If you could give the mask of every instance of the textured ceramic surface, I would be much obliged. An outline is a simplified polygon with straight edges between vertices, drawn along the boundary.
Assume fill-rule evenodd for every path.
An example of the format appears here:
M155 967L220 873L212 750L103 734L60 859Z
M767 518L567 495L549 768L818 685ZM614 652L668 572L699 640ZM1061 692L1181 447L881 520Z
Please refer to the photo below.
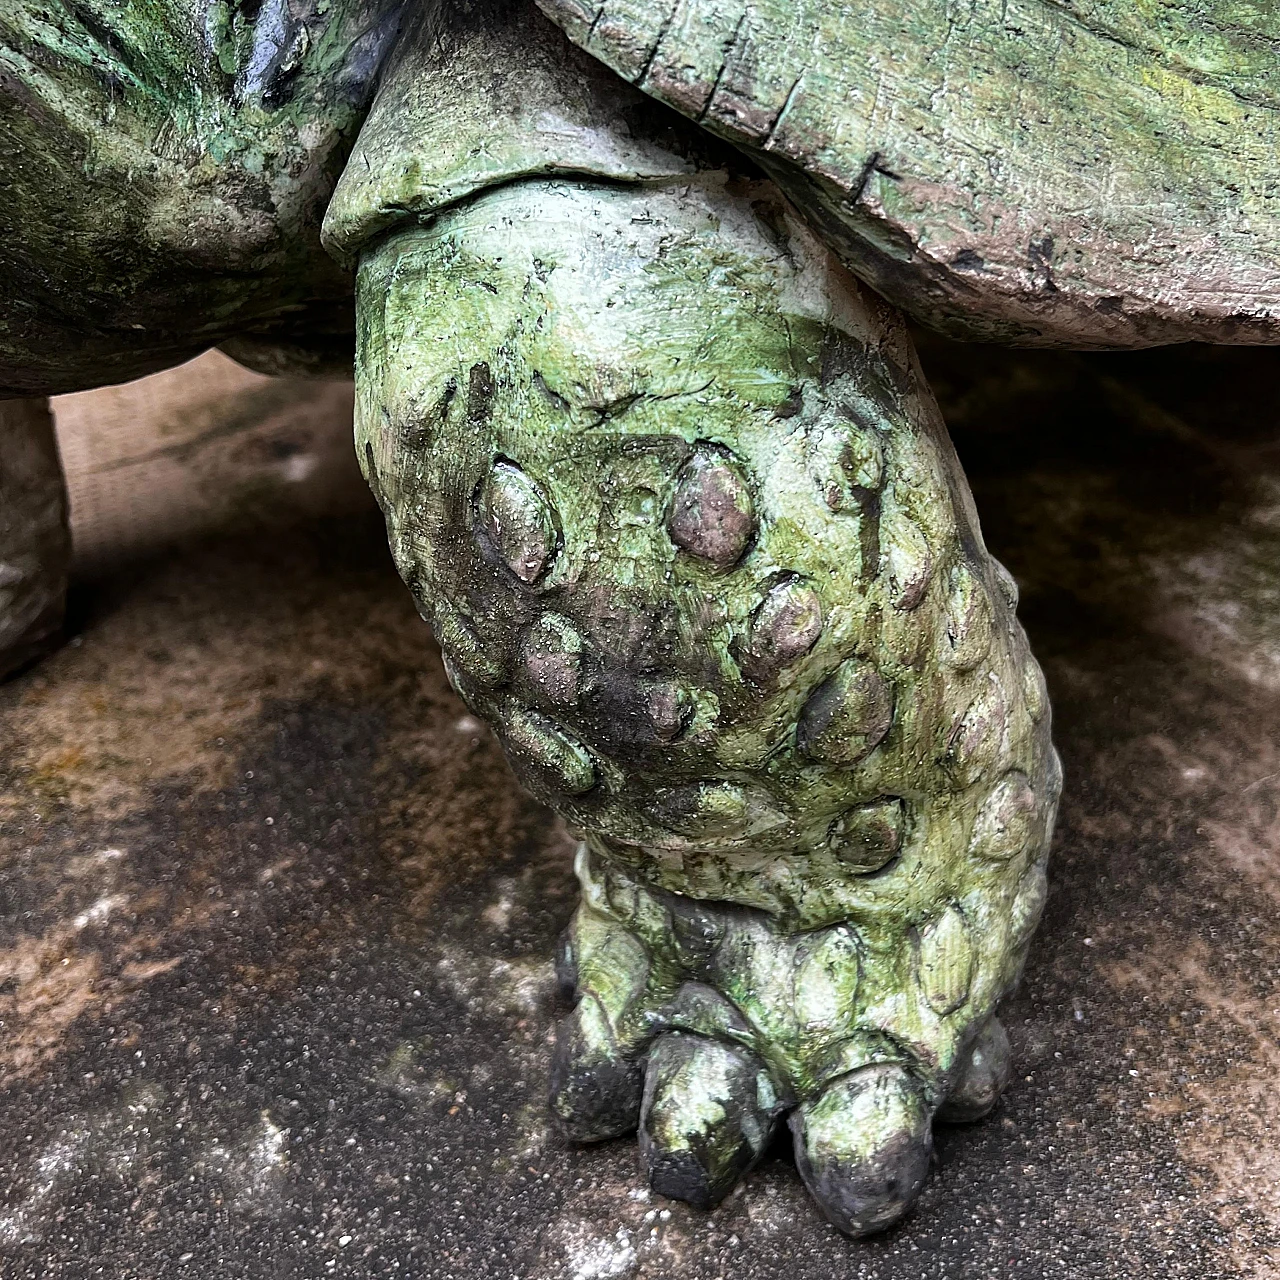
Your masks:
M577 42L639 87L756 155L858 274L922 321L959 337L1076 347L1136 346L1191 340L1272 344L1280 335L1280 198L1275 179L1280 123L1276 73L1280 18L1271 3L1206 0L1177 4L1098 0L854 5L813 0L537 0Z
M983 5L915 13L727 0L424 4L153 1L127 6L90 4L18 6L0 17L0 140L9 185L0 219L0 393L39 396L168 365L215 342L264 371L348 367L357 275L357 452L387 518L393 553L468 705L493 724L520 779L573 824L583 901L560 950L561 981L578 1002L558 1031L551 1107L567 1135L594 1141L636 1128L652 1187L702 1206L725 1197L788 1120L800 1172L831 1221L854 1235L889 1226L922 1190L936 1119L974 1120L992 1108L1009 1075L1009 1043L995 1010L1014 991L1046 894L1045 860L1060 784L1044 685L1014 616L1017 589L984 547L971 497L900 316L847 271L938 328L1019 343L1119 346L1197 339L1276 342L1274 19L1266 6ZM53 631L63 586L62 486L41 400L0 405L8 522L0 531L0 646L13 666Z
M566 944L563 976L580 1001L560 1032L552 1105L569 1135L594 1141L639 1127L654 1188L704 1205L722 1197L763 1151L777 1121L790 1115L802 1172L834 1222L859 1234L892 1222L919 1192L928 1163L931 1115L953 1093L966 1113L976 1091L994 1101L989 1068L1004 1034L987 1023L1017 978L1045 896L1044 860L1059 784L1042 678L1012 615L1017 590L983 548L963 479L901 322L857 285L768 186L709 172L669 190L536 182L503 187L424 228L387 237L361 261L356 450L387 517L393 556L440 641L454 686L497 730L522 781L586 835L578 866L585 897Z

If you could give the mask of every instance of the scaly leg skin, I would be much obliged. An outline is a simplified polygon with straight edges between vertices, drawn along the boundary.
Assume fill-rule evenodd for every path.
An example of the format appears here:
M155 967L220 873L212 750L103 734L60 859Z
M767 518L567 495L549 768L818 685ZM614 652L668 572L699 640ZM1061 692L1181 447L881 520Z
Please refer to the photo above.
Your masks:
M675 187L626 188L555 182L512 184L373 247L359 269L358 450L387 517L394 558L440 642L454 688L497 729L520 779L583 833L577 868L584 897L562 948L560 975L578 1002L558 1031L551 1108L567 1136L589 1142L635 1130L654 1189L702 1206L724 1197L788 1120L800 1172L829 1219L851 1235L880 1230L905 1213L927 1174L933 1119L976 1119L992 1106L1008 1074L1008 1045L994 1011L1016 982L1045 897L1045 857L1060 780L1041 675L1014 618L1015 585L983 548L967 488L899 318L859 288L766 185L706 173Z
M65 489L48 400L42 398L0 400L0 678L14 672L54 645L62 627L70 552Z

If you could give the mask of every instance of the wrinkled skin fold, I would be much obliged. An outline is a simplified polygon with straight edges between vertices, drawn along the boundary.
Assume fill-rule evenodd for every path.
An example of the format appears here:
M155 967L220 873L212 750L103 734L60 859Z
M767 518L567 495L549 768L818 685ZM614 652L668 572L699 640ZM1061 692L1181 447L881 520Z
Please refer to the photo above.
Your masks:
M560 975L577 1002L559 1030L551 1106L566 1134L587 1142L639 1129L641 1151L655 1189L706 1206L725 1195L787 1121L802 1175L830 1220L853 1235L881 1229L904 1214L926 1177L933 1119L975 1119L992 1106L1007 1074L1007 1044L994 1013L1017 980L1046 892L1044 863L1060 782L1042 679L1013 613L1017 589L984 548L965 483L899 317L859 288L765 182L710 171L649 187L532 179L496 188L370 245L358 268L357 452L386 515L394 559L439 639L454 687L499 732L518 777L581 832L582 903L564 942Z

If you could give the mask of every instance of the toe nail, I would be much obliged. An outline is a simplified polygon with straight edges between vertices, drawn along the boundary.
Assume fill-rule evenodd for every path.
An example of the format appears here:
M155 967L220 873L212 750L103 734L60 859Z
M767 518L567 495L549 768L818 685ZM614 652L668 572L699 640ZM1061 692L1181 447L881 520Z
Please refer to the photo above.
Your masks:
M626 1134L635 1128L642 1098L643 1075L639 1067L623 1055L613 1038L597 999L588 993L558 1027L551 1067L550 1108L561 1133L574 1142L594 1142Z
M656 1042L650 1054L640 1126L640 1144L651 1187L660 1194L707 1209L723 1198L763 1152L772 1130L774 1114L761 1108L760 1098L773 1095L759 1083L762 1067L746 1052L700 1036L669 1033Z
M991 1112L1008 1082L1010 1071L1010 1047L1006 1032L998 1019L993 1016L983 1028L964 1057L954 1085L935 1117L945 1123L970 1123L981 1119Z
M885 1229L905 1214L925 1183L932 1146L928 1109L916 1084L902 1067L875 1065L832 1082L816 1100L795 1111L791 1118L797 1164L802 1176L828 1219L846 1234L861 1236Z

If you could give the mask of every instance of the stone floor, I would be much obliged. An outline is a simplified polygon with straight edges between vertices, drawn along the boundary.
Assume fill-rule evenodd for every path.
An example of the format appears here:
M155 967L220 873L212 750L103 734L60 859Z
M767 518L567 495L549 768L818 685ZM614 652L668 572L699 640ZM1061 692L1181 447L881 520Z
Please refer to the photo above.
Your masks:
M434 647L391 569L374 512L343 482L302 502L289 496L328 437L271 447L250 413L211 438L263 474L183 547L166 551L133 520L118 556L101 530L73 602L71 643L0 691L0 1275L6 1280L325 1280L329 1277L507 1280L991 1277L1273 1277L1280 1274L1280 733L1280 352L1177 350L1116 356L1009 353L928 343L923 352L975 488L989 543L1022 584L1022 616L1048 675L1067 780L1047 914L1021 993L1006 1007L1018 1074L993 1119L939 1132L935 1174L914 1215L891 1234L848 1242L819 1220L782 1150L710 1215L659 1201L641 1189L631 1143L570 1150L548 1133L542 1102L555 1000L548 957L573 901L568 841L552 816L517 791L492 738L448 692ZM291 437L286 397L266 438ZM204 443L180 456L199 473Z

